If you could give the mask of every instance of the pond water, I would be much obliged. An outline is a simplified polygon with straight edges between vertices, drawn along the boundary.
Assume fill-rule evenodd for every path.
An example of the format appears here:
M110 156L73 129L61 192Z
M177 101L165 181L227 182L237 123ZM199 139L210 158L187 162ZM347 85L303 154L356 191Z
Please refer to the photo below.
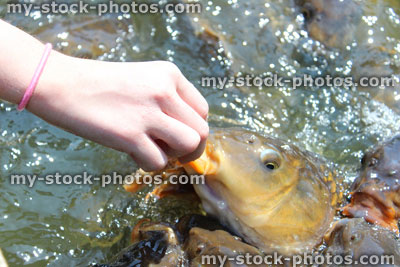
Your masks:
M109 14L99 17L94 14L60 15L45 15L35 12L28 16L20 14L7 14L5 1L0 2L0 17L32 34L44 42L51 42L57 50L73 56L112 61L170 60L177 64L208 100L210 107L209 125L218 127L238 126L282 138L323 156L334 163L345 179L346 186L354 179L363 153L370 146L395 134L400 128L400 116L391 108L391 104L381 100L369 91L337 87L306 87L293 90L291 86L260 88L233 87L224 89L202 87L200 81L205 76L231 76L240 73L275 73L284 77L303 74L343 76L359 74L359 69L385 70L395 74L400 64L400 3L396 0L363 0L363 14L351 43L340 48L329 48L311 38L305 29L304 20L294 1L282 0L246 1L242 0L201 0L203 13L195 15L151 14ZM156 203L144 201L145 191L134 196L124 191L121 186L108 186L104 188L97 184L85 186L48 185L37 183L32 189L22 185L11 185L10 176L17 173L42 174L59 172L69 174L87 172L95 175L113 173L127 174L136 171L136 166L127 156L59 130L27 112L18 113L13 105L0 101L0 245L11 266L87 266L90 262L105 262L129 243L129 230L139 219L146 218L172 222L185 213L198 211L198 207L181 198L168 198ZM219 36L221 43L197 34L201 26ZM31 0L31 3L39 4L45 1Z

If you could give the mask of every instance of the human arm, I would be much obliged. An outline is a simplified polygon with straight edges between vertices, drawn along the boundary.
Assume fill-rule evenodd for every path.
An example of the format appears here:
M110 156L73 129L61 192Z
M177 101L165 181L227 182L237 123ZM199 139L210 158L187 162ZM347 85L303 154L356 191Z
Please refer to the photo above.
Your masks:
M169 157L178 157L183 162L195 159L203 152L208 132L206 118L208 111L208 104L198 91L182 74L176 66L168 62L140 62L128 63L106 62L75 58L52 51L33 95L27 106L28 110L52 124L78 135L114 149L128 153L144 170L155 170L164 167ZM0 98L16 104L20 101L33 76L44 50L44 45L26 33L0 20L0 34L5 37L0 44Z

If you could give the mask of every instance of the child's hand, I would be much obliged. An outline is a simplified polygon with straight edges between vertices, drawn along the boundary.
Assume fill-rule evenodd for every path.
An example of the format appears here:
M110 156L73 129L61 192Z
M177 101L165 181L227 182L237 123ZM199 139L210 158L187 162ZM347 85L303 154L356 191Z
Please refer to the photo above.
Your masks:
M167 62L116 63L79 59L65 56L53 51L50 57L34 94L28 105L28 109L49 122L73 133L101 144L128 153L145 171L158 170L165 166L169 157L177 157L184 162L193 160L200 156L204 149L209 130L206 120L208 112L208 106L206 101L193 85L186 79L174 64Z

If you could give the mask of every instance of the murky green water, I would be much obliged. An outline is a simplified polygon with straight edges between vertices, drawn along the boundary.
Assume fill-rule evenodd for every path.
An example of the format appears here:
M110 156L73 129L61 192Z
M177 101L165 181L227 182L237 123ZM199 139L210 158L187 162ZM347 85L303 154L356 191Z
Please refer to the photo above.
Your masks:
M303 21L292 1L282 0L267 1L202 0L204 12L198 15L200 22L225 39L225 52L218 46L196 36L195 32L200 23L193 23L192 17L184 15L121 15L115 14L98 17L94 15L73 15L65 16L33 14L29 17L7 13L4 1L0 3L0 17L36 36L44 42L50 42L59 50L71 55L111 61L170 60L176 63L187 77L199 88L210 104L210 125L215 126L238 126L281 137L322 155L337 164L349 181L354 177L363 151L375 143L396 133L400 127L400 116L383 103L375 100L368 92L343 88L308 88L292 90L290 86L279 88L231 88L223 90L200 87L201 77L230 75L239 73L276 73L285 77L303 73L340 75L357 74L360 65L364 67L371 61L395 73L400 64L400 3L396 0L365 0L364 14L352 44L346 49L329 49L309 38L303 26ZM27 265L32 266L84 266L91 262L107 260L129 243L129 229L141 218L150 217L157 220L172 221L188 210L189 203L181 199L175 199L146 204L143 200L144 193L134 196L124 192L120 186L102 187L98 184L87 186L46 185L38 183L32 188L10 184L9 175L17 173L79 173L85 171L96 175L116 171L123 174L133 172L136 168L128 157L64 132L49 125L27 112L18 113L14 106L0 101L0 245L11 266ZM383 47L392 53L370 53Z

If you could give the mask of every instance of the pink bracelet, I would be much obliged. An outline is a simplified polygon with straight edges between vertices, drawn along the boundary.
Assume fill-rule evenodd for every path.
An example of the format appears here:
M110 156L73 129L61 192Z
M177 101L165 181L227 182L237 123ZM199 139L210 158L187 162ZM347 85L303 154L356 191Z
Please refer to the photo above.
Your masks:
M18 112L24 110L33 94L36 87L39 81L40 77L43 72L44 68L49 57L50 53L52 49L52 45L48 42L45 46L45 50L40 62L35 72L31 82L26 90L24 95L22 99L17 108Z

